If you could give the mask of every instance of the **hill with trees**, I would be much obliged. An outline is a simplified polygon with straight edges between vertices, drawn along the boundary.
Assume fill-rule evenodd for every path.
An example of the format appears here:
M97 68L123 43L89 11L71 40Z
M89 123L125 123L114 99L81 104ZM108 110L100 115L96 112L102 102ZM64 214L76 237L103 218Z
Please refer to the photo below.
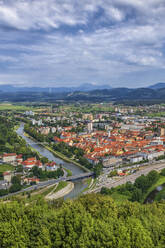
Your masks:
M8 203L0 203L0 247L5 248L15 247L28 248L34 247L57 248L116 248L165 248L165 202L143 205L126 201L120 204L116 203L111 197L93 194L90 194L73 201L69 200L65 202L59 201L52 202L48 204L40 200L29 204L20 203L15 201Z

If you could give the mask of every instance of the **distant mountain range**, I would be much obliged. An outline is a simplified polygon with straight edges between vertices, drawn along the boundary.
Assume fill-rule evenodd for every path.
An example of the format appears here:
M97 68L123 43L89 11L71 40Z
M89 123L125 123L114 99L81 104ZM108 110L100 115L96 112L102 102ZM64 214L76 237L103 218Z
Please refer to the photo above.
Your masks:
M73 102L77 101L90 102L97 102L112 101L116 103L133 104L140 104L147 103L151 104L156 103L165 103L165 83L158 83L145 88L138 88L134 89L126 88L113 88L108 85L100 85L84 84L77 87L57 87L59 88L48 87L44 88L40 87L19 87L8 85L0 85L0 101L27 102L47 102L66 101Z
M161 82L159 83L157 83L148 87L148 88L153 89L160 89L165 88L165 83Z
M0 91L3 92L9 92L7 93L14 92L38 92L43 93L41 92L50 93L59 93L70 92L81 91L86 92L98 89L111 89L112 87L108 85L97 85L91 84L85 83L87 84L83 84L77 87L20 87L9 85L0 85Z

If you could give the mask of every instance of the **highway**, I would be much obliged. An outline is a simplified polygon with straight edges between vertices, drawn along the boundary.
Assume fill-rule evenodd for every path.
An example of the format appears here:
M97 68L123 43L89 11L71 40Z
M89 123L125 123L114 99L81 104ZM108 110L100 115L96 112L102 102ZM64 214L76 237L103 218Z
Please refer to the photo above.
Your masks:
M143 174L146 175L152 170L160 171L165 168L165 162L163 163L157 163L150 166L146 166L145 168L141 168L140 170L133 174L126 176L125 176L121 178L116 180L112 180L111 178L108 178L97 187L93 189L86 192L87 193L95 193L100 192L101 188L104 187L110 188L119 186L120 185L124 184L129 181L133 183L136 179L137 178Z

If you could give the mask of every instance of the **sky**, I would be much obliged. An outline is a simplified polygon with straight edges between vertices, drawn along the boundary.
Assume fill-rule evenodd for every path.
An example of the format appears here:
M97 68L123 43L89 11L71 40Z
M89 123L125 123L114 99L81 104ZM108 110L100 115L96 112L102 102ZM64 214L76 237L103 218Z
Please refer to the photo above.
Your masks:
M159 82L165 82L165 0L56 0L0 0L0 84L5 84L48 87L71 86L76 86L84 83L101 84L107 84L113 87L144 87Z

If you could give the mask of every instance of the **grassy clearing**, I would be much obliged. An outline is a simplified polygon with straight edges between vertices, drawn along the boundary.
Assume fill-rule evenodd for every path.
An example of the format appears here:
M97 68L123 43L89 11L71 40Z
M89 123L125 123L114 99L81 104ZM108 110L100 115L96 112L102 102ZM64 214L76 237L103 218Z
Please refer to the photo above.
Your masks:
M68 169L64 168L64 169L67 173L67 177L73 176L72 175L72 171Z
M37 201L45 198L45 196L49 194L56 186L54 184L53 186L49 186L41 189L30 191L32 192L26 192L28 193L24 192L19 194L15 196L13 197L18 200L23 200L24 198L25 203L29 203Z
M117 192L114 192L111 196L114 200L118 202L122 202L128 200L129 197L125 195L123 195Z
M14 166L7 164L0 164L0 171L1 173L7 171L14 171L15 167L14 169Z
M11 110L24 111L32 109L32 108L24 106L25 105L16 105L9 103L0 103L0 111L7 110Z
M68 182L62 181L61 182L60 181L58 185L52 193L54 194L55 193L66 187L68 184Z
M93 184L94 183L94 179L90 177L91 178L86 179L85 182L87 183L87 187L81 192L85 192L91 188ZM92 183L92 185L90 184ZM93 183L92 182L93 181Z
M164 117L165 116L165 112L160 112L156 113L148 114L148 117Z

